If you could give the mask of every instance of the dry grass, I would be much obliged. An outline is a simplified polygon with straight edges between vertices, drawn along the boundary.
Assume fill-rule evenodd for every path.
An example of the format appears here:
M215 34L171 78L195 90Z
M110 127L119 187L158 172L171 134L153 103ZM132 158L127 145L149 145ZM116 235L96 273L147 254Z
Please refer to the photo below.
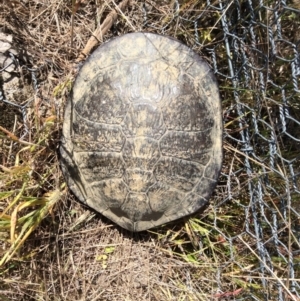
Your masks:
M236 140L243 122L252 114L256 104L258 81L254 79L247 88L234 87L248 109L241 117L233 101L233 85L228 79L219 76L225 121L224 164L218 187L208 208L203 212L154 230L133 234L118 227L103 217L78 203L66 188L59 166L58 149L64 108L77 68L75 61L91 35L120 1L106 0L82 1L73 7L74 1L16 0L0 4L0 31L14 35L15 47L26 51L28 57L20 60L21 67L17 72L21 79L19 90L5 96L21 105L28 104L24 109L27 119L25 123L19 109L5 103L0 103L0 257L0 300L210 300L267 300L277 300L279 283L285 300L299 300L291 283L300 280L299 233L294 231L299 223L299 193L293 187L293 182L285 183L291 172L285 162L276 161L277 174L270 165L268 145L263 138L269 136L270 129L259 124L261 137L257 138L257 156L246 156ZM173 36L190 46L212 63L209 53L211 48L215 48L220 73L228 74L228 62L222 38L221 13L201 0L180 1L180 9L176 11L176 0L145 1L144 7L141 2L132 0L107 33L103 36L103 40L132 31L147 31ZM265 216L259 216L265 238L261 242L272 257L266 259L260 252L254 224L254 206L261 215L259 204L251 204L248 187L259 181L261 175L266 175L270 184L264 187ZM281 100L281 90L270 86L260 118L271 125ZM298 160L299 144L293 143L285 137L277 135L277 149L285 158ZM290 10L283 18L287 29L284 39L292 41L300 38L289 34L300 25ZM288 65L281 61L282 66L269 64L275 73L278 68L281 73L274 81L280 86L287 81ZM284 245L274 246L272 228L268 222L274 215L276 211L280 230L277 234ZM281 203L289 187L292 205L287 216L282 214ZM290 98L294 118L299 121L299 94ZM199 39L196 44L193 21L200 15L198 26ZM282 47L282 57L290 57L295 49ZM34 89L32 74L28 68L36 69L35 74L40 87ZM298 127L289 124L295 137L300 137ZM245 167L245 155L252 167L250 176ZM269 47L268 42L257 45L263 53ZM295 272L291 278L289 263L293 261ZM267 15L260 14L261 22L270 21ZM255 126L249 121L245 126ZM227 8L232 11L233 2ZM240 1L243 10L243 6L247 1ZM259 58L251 63L260 63ZM269 259L273 265L270 271Z

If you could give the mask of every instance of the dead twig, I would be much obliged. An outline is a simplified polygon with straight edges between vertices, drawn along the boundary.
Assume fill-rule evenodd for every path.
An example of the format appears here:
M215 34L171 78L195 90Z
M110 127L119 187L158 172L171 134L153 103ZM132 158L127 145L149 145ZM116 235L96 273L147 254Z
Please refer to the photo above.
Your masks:
M78 10L80 6L80 4L84 2L83 0L79 0L77 3L76 0L72 0L72 9L71 26L71 48L73 48L74 44L73 46L74 42L73 40L74 34L74 16Z
M103 36L111 27L116 20L118 16L118 12L116 11L124 11L125 7L129 4L129 0L123 0L117 7L117 8L111 11L103 22L100 27L95 30L93 34L88 41L85 47L76 60L77 63L85 59L89 54L94 47L101 41Z
M37 144L34 144L20 139L12 133L7 130L1 126L0 125L0 130L5 133L8 137L14 141L18 142L25 145L32 146L37 146Z

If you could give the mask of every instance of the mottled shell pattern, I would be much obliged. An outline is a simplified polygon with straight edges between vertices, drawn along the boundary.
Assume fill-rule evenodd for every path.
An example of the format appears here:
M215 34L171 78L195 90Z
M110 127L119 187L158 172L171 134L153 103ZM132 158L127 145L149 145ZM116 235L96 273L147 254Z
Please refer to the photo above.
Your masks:
M61 148L61 163L63 172L70 188L80 201L91 207L124 228L133 231L141 231L157 226L193 213L206 205L217 181L222 163L222 119L221 104L216 80L207 63L189 48L181 43L171 38L148 33L131 33L111 40L103 44L89 57L80 70L73 87L70 99L66 107Z

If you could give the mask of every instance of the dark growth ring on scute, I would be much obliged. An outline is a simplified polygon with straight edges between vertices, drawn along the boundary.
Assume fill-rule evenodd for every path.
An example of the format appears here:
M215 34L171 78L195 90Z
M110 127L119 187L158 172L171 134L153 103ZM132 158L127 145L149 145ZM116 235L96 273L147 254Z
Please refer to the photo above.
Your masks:
M80 200L128 230L139 231L148 229L193 213L206 205L211 194L216 185L222 163L222 125L221 104L216 81L207 63L186 46L171 38L148 33L132 33L112 40L100 46L87 60L80 71L74 84L71 97L66 109L61 150L61 163L63 172L70 188Z

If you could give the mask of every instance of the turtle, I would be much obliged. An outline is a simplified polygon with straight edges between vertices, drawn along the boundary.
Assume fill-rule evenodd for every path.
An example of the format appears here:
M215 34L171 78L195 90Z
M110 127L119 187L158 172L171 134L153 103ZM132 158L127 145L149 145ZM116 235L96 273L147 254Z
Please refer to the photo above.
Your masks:
M189 47L173 38L153 33L136 32L122 35L100 45L86 60L79 71L75 80L66 106L60 148L60 161L63 174L70 189L81 202L92 208L125 229L135 232L149 229L192 214L206 206L217 183L222 164L222 140L223 128L221 104L217 81L208 63Z

